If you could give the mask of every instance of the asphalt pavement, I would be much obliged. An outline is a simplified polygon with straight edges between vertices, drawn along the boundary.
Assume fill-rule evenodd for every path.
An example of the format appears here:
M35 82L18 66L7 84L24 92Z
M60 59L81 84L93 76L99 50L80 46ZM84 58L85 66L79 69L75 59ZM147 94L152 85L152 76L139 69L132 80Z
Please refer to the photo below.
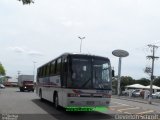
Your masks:
M53 106L53 104L47 101L40 101L39 97L35 94L37 93L29 92L20 92L18 88L8 88L4 89L0 89L0 113L1 115L0 120L8 120L4 118L11 117L16 118L18 115L18 120L106 120L111 119L115 116L109 114L97 112L66 112L62 107L60 110L56 110Z
M66 112L62 107L60 110L56 110L53 106L53 104L47 101L40 101L39 97L33 92L19 92L19 88L8 88L4 89L0 89L0 115L1 113L0 120L11 120L109 120L118 119L120 118L116 116L119 115L131 115L133 114L142 116L148 114L155 115L153 114L160 115L160 104L157 103L157 105L152 105L135 101L133 101L125 99L121 99L113 97L111 100L111 104L110 105L109 110L101 112ZM155 116L155 120L159 120L160 116L156 117Z

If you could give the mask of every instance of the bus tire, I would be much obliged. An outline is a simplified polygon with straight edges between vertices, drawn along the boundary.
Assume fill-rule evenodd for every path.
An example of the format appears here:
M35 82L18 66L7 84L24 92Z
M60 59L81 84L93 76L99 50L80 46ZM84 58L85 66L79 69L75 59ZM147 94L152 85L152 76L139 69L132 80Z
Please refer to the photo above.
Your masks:
M45 100L42 98L42 90L40 88L39 92L39 96L41 101Z
M20 87L20 92L24 92L24 91L23 87Z
M20 92L22 92L21 86L19 89L20 89Z
M57 109L59 109L59 104L58 95L57 92L54 96L54 107Z

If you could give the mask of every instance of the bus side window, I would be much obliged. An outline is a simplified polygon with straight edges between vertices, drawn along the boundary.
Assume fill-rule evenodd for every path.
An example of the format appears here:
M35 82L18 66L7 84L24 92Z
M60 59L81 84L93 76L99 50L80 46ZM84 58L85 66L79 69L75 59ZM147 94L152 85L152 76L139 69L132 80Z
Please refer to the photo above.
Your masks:
M43 69L43 77L45 77L46 73L46 66L44 66Z
M61 76L62 83L62 87L66 87L67 77L67 59L65 58L63 59L62 60L62 71L61 69L62 72L61 74L62 78Z
M67 59L64 59L64 70L66 74L68 69L67 64Z
M61 71L61 58L59 58L56 63L56 74L59 75L60 75Z
M45 73L45 67L43 65L42 70L42 77L44 77Z
M49 76L50 70L50 64L47 64L46 67L46 76Z
M55 74L55 61L52 61L50 67L50 74L51 76Z

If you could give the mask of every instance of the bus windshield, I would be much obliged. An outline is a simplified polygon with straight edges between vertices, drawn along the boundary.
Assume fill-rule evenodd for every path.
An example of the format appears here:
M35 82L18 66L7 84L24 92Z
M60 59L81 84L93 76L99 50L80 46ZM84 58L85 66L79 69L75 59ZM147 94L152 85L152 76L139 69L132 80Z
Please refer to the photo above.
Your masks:
M93 64L93 87L99 89L111 89L110 69L109 61L108 60L106 61L107 60L94 59Z
M109 59L95 58L84 58L78 57L80 58L72 58L71 71L71 79L70 83L72 88L83 89L111 89L110 69Z

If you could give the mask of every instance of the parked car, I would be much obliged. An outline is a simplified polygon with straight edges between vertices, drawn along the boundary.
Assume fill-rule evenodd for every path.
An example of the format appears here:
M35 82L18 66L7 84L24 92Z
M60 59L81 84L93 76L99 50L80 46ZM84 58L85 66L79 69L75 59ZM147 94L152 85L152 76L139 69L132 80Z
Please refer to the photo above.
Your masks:
M3 89L6 87L2 84L0 84L0 88Z
M139 97L140 95L141 90L139 89L137 89L133 91L132 94L133 97Z
M131 93L135 90L131 89L127 89L129 90L122 91L122 95L127 96L129 96L130 91Z
M129 90L124 90L126 91L122 91L122 95L128 96L129 94Z
M160 98L160 92L156 92L152 94L152 97L155 98Z

